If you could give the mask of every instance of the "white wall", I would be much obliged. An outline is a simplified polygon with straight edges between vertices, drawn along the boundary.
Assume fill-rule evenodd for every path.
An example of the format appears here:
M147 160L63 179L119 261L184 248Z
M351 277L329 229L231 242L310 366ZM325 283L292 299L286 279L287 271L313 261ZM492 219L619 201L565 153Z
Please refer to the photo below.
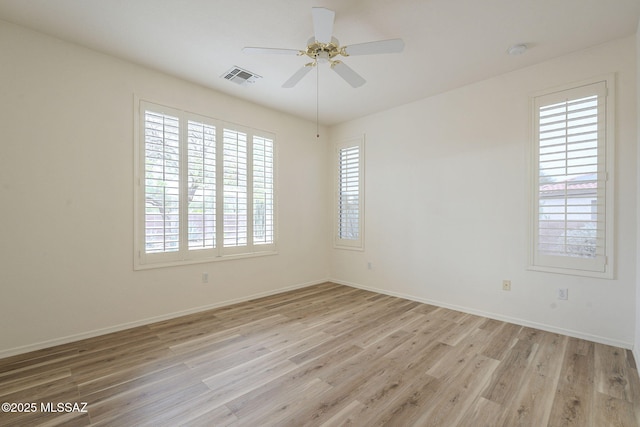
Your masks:
M331 129L331 140L336 142L354 135L366 134L365 251L332 250L332 278L336 281L554 331L630 348L635 339L637 165L635 39L630 37L473 84L459 89L340 125ZM616 280L606 280L527 271L528 212L527 159L529 139L529 94L612 72L617 73L616 108ZM569 301L557 301L556 292L559 287L569 288ZM502 279L512 280L512 292L501 290Z
M637 240L637 245L636 249L637 253L636 270L636 284L635 307L636 311L635 318L635 327L634 356L636 361L640 361L640 184L638 189L637 226L636 232ZM637 81L636 101L637 114L636 125L638 149L637 168L639 178L640 176L640 22L639 20L636 36L636 73Z
M327 217L326 144L315 139L315 124L269 110L153 71L0 21L0 203L0 357L203 308L322 281L328 276ZM141 271L133 271L133 140L134 94L165 104L276 133L278 148L279 255L266 257ZM201 284L201 273L209 272L209 284Z

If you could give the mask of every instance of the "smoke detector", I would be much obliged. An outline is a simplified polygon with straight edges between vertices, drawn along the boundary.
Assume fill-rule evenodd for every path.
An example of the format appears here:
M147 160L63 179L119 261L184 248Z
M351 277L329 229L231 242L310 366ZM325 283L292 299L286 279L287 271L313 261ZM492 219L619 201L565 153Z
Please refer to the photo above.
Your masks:
M511 56L515 56L523 54L528 48L529 47L525 44L515 44L508 48L507 53Z

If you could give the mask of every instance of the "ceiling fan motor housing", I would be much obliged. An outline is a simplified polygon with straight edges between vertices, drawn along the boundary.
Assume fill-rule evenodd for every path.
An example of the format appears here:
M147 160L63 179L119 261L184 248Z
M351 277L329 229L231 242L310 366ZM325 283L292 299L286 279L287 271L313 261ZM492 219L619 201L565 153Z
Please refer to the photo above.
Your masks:
M345 55L344 50L340 48L339 41L333 36L330 43L323 43L319 42L312 36L308 41L308 45L306 51L303 53L311 58L320 62L327 62L332 59L336 56L340 54Z

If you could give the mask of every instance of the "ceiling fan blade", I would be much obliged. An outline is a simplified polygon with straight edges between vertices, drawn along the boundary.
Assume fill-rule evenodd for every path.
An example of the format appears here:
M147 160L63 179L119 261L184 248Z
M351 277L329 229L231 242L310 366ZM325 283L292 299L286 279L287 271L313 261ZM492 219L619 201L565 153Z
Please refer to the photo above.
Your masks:
M389 53L398 53L403 51L404 47L404 43L402 39L388 39L390 40L385 40L362 43L344 47L344 52L350 56Z
M276 54L293 55L297 55L301 53L301 50L289 49L275 48L253 47L244 47L242 52L249 54Z
M348 83L355 88L362 86L366 81L365 79L341 61L333 61L330 67Z
M335 16L335 12L326 8L314 7L312 9L312 15L315 40L321 43L329 44L331 41Z
M300 69L289 78L282 86L284 88L291 88L295 86L309 71L316 65L312 63L306 65Z

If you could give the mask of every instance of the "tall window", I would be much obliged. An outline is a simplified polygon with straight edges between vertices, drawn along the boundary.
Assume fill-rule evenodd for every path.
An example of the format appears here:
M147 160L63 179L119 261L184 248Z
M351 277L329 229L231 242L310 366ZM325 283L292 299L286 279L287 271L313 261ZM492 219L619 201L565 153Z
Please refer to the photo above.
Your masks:
M253 222L253 239L254 245L260 245L272 243L274 239L274 157L274 144L272 139L258 137L254 137L253 150L253 198L254 204L253 209L254 213Z
M605 277L612 277L611 263L612 241L612 182L608 167L612 157L613 141L611 136L612 110L608 97L612 80L604 80L585 84L574 88L543 94L534 98L534 184L531 265L533 269L572 274Z
M240 127L197 115L141 101L140 106L139 158L137 176L137 214L136 267L153 266L218 259L228 256L248 255L275 251L274 137L270 134Z
M187 178L188 234L189 249L203 249L216 248L216 126L197 122L188 121L188 144L187 163L188 167Z
M224 158L223 164L224 170L224 184L223 188L224 200L224 245L228 247L241 247L246 245L248 240L247 232L248 228L248 172L247 149L247 137L245 133L225 129L223 142Z
M336 205L335 246L340 247L358 249L363 249L363 176L364 172L363 165L364 147L362 137L354 140L346 141L337 146L337 170Z

